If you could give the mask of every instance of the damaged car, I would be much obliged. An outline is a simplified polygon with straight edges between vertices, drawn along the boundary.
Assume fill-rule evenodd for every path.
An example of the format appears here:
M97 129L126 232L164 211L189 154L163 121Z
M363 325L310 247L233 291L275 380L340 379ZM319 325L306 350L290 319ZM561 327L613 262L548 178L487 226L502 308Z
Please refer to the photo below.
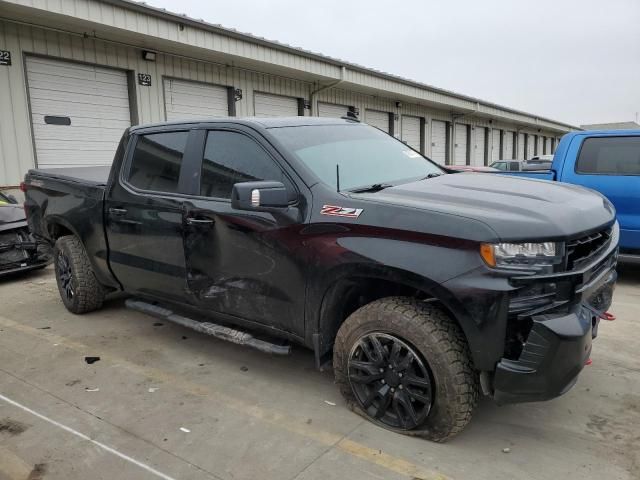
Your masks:
M30 233L23 207L12 195L0 191L0 277L17 272L43 268L50 262L50 249L47 243L36 240Z

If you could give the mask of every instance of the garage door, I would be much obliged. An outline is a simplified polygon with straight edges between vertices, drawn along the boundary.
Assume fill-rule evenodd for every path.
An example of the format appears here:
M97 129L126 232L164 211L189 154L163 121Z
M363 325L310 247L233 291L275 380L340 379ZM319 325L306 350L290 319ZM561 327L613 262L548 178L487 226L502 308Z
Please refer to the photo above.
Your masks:
M298 98L261 93L255 93L254 97L255 117L285 117L298 116Z
M367 109L365 113L365 123L375 127L385 132L389 133L389 113L375 110L371 110Z
M444 165L446 161L446 155L447 147L446 142L447 136L446 132L447 128L446 122L434 120L432 123L432 136L431 159L439 163Z
M525 159L529 159L533 157L534 155L534 147L535 139L534 135L528 134L527 137L527 143L526 154Z
M454 164L459 165L467 165L467 148L468 130L467 125L461 124L456 124L455 127L454 157Z
M492 161L496 161L501 159L500 156L500 130L495 130L495 128L492 132L491 158Z
M26 57L26 65L30 105L37 164L40 168L106 165L110 165L122 133L131 123L127 77L124 71L43 58Z
M517 156L516 158L520 160L524 159L525 156L524 151L525 136L522 132L518 134Z
M473 164L477 166L485 165L485 143L486 127L476 127L474 131L475 137L474 147L473 154Z
M318 113L320 117L324 117L339 118L346 116L348 112L349 107L344 105L326 103L318 102Z
M165 114L167 121L209 118L214 117L225 117L229 115L228 110L228 91L227 87L209 84L176 79L172 79L164 78Z
M505 131L503 139L503 159L513 159L513 142L514 132L510 131Z
M402 115L401 132L401 136L402 140L414 149L420 152L421 140L421 127L420 129L421 122L419 117L409 116Z

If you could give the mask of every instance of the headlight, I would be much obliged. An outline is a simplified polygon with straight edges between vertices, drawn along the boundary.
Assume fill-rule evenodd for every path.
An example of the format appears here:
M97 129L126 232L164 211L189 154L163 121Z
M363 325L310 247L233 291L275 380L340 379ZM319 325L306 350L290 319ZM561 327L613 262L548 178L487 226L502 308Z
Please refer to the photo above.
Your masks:
M554 271L554 266L561 264L564 258L564 247L563 243L549 242L541 243L513 243L481 244L480 253L485 263L491 267L533 270L541 272L549 273Z

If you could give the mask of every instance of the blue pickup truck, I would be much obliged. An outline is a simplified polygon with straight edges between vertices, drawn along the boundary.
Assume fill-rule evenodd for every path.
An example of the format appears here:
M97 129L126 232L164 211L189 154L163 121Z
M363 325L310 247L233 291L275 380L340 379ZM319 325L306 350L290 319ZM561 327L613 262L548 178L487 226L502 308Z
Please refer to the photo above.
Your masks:
M640 130L604 130L602 131L583 131L567 133L561 140L555 153L550 171L535 171L501 172L499 173L538 179L558 181L583 186L598 191L609 199L615 206L620 227L620 254L640 255Z

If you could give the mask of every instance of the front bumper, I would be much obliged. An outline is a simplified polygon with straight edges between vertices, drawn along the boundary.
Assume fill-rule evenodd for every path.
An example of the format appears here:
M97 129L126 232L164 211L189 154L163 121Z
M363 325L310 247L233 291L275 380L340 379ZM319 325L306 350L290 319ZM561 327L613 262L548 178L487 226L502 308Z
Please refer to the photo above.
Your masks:
M579 299L572 305L570 301L560 307L560 311L556 311L552 308L543 313L531 315L531 328L517 359L503 358L498 362L493 380L494 398L498 403L507 403L548 400L563 394L574 385L580 372L590 356L592 339L596 336L601 314L610 307L617 275L615 271L617 252L613 251L592 268L585 271L554 275L547 279L533 278L520 281L524 284L532 284L552 280L558 289L567 291L567 297Z

